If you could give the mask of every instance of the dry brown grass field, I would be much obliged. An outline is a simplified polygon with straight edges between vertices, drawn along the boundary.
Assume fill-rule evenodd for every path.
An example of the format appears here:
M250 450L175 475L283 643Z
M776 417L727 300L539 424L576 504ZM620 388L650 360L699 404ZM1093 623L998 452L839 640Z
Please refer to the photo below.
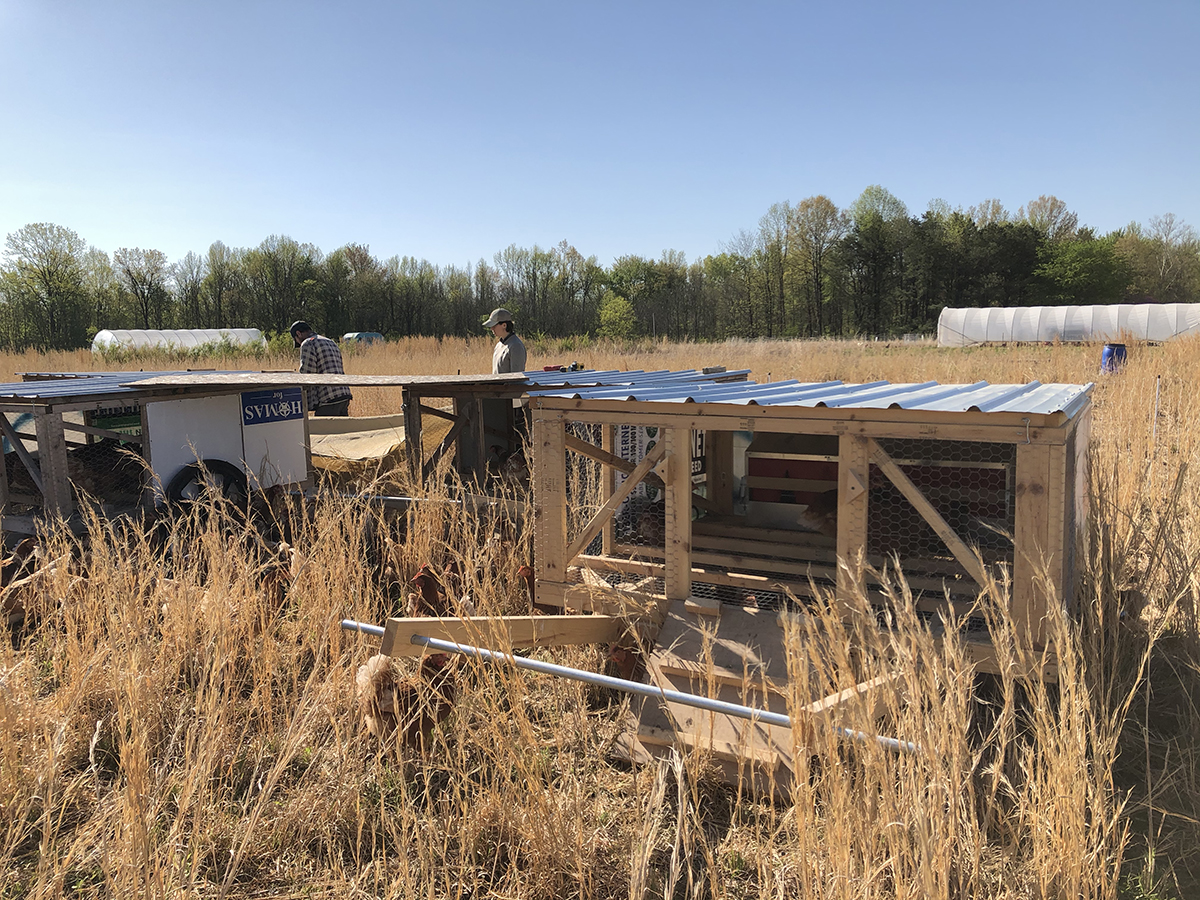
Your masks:
M1049 623L1060 651L1060 679L1053 687L1004 674L980 688L952 639L937 647L915 620L889 638L855 618L834 618L817 608L789 636L789 671L799 699L809 681L835 682L852 663L840 647L855 644L862 659L903 660L890 725L922 748L907 755L817 738L789 791L771 795L721 784L703 757L633 768L613 754L623 698L578 683L459 663L454 708L423 752L381 744L363 729L354 694L355 673L377 641L339 630L342 617L381 622L404 602L395 589L423 564L457 561L480 611L516 612L526 603L516 569L529 558L531 537L512 525L429 503L411 513L405 530L368 505L326 493L289 534L299 557L285 598L263 588L269 556L261 532L215 515L178 522L164 535L92 522L82 567L61 565L0 649L0 897L669 898L1034 898L1191 897L1200 895L1200 636L1197 557L1200 553L1200 342L1131 347L1124 374L1100 377L1098 346L1015 346L943 351L929 344L822 342L610 345L549 341L530 344L530 367L579 361L593 368L674 369L718 364L751 370L757 380L1096 382L1087 553L1078 589L1078 613ZM481 339L410 339L348 354L351 372L432 374L487 371L491 344ZM122 368L294 368L292 355L185 362L150 355L118 366L82 353L0 357L0 381L21 372ZM355 416L399 411L398 391L356 390ZM595 670L603 663L596 647L537 652L544 658ZM1007 672L1021 670L1009 623L1001 615L992 626ZM61 533L46 550L50 558L84 553ZM894 586L897 616L911 615L903 585ZM989 588L1002 608L1004 584Z

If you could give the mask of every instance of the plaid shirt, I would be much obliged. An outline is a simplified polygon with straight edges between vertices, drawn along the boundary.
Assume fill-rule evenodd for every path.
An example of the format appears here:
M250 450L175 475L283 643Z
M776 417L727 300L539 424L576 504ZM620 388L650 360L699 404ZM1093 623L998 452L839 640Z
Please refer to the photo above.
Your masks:
M342 355L336 343L329 338L319 335L314 335L302 342L300 349L301 357L300 374L344 374ZM344 386L322 386L306 390L308 410L314 410L320 406L353 398L350 390Z

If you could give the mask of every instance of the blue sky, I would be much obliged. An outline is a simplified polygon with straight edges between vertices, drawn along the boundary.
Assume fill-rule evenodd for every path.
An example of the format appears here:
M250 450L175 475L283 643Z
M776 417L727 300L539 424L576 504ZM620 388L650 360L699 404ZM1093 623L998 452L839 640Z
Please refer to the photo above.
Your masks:
M606 265L627 252L652 257L673 248L693 259L717 252L741 229L753 229L770 204L822 194L847 207L867 185L881 184L919 214L934 197L965 207L996 196L1012 211L1041 194L1055 194L1100 232L1169 212L1200 228L1200 2L944 2L542 3L228 2L0 0L0 237L30 222L49 221L72 228L93 246L159 248L173 260L218 240L249 247L276 233L332 250L352 241L383 257L401 255L466 266L511 244L549 247L564 239Z

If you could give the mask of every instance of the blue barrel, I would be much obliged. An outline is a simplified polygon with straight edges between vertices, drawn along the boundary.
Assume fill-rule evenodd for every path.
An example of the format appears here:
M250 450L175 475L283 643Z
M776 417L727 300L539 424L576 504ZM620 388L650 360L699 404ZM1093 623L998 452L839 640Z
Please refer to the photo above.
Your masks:
M1121 343L1105 343L1102 352L1100 369L1102 374L1118 373L1124 366L1126 359L1126 346Z

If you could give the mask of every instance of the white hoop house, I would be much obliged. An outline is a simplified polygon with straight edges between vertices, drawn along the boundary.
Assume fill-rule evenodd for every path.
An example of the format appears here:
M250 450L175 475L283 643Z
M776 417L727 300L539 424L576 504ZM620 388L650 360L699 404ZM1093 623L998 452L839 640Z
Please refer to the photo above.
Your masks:
M1200 304L1111 304L1113 305L1009 308L945 308L940 315L938 325L938 345L944 347L960 347L989 342L1072 342L1120 340L1125 337L1137 340L1164 341L1183 335L1200 332Z
M254 328L222 328L218 329L127 330L102 330L97 333L92 344L92 352L98 352L118 348L127 350L142 349L188 349L225 342L240 346L262 346L266 344L262 331Z

